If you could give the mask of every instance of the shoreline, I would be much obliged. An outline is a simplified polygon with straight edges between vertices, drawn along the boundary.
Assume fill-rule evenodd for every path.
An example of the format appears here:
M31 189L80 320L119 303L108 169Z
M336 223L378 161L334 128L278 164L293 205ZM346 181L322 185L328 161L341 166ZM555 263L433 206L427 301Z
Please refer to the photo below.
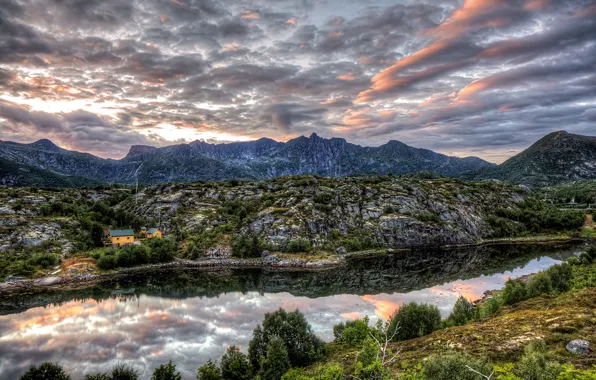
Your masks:
M262 258L248 259L225 258L219 259L205 259L197 261L183 260L177 260L167 263L153 264L121 269L115 272L99 274L87 274L74 277L67 277L49 276L36 279L30 279L14 282L6 282L0 283L0 296L11 296L49 291L57 291L82 289L102 283L164 270L187 270L191 269L209 271L220 270L257 269L275 271L290 271L311 272L322 271L344 267L350 259L363 259L376 257L389 254L393 255L406 253L421 249L450 250L488 246L517 245L526 245L530 244L549 245L579 243L587 243L593 239L583 238L543 238L537 239L525 238L524 240L518 239L504 239L485 241L479 243L453 246L430 247L417 247L353 252L342 255L336 255L331 259L322 259L310 261L303 259L281 259L275 262L269 262Z

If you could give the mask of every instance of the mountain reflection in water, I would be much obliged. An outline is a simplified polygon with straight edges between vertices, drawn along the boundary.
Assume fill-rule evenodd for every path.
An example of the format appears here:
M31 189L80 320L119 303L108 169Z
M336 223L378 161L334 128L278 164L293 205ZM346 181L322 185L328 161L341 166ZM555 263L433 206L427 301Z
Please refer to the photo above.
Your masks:
M353 259L346 268L317 272L272 272L256 270L240 270L209 273L195 271L163 272L147 278L103 285L83 290L23 296L0 300L0 331L0 379L15 379L31 365L47 361L61 362L76 380L89 373L107 371L119 361L130 361L147 379L155 367L172 360L187 379L195 378L197 368L210 358L219 359L228 345L237 344L245 351L253 329L263 318L265 313L281 307L290 310L298 308L304 313L318 335L327 340L332 340L332 326L344 320L370 316L373 323L380 317L386 319L403 303L413 301L437 305L445 317L449 314L457 298L462 295L471 300L479 299L486 290L501 288L508 277L516 277L542 270L579 251L578 246L525 246L521 247L486 247L447 251L418 251L384 256L373 259Z

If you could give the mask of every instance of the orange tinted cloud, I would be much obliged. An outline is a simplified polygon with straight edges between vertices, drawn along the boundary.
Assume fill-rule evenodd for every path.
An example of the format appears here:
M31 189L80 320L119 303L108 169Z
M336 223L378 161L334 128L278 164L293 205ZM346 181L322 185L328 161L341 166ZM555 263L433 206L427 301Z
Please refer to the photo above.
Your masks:
M250 10L246 10L243 12L243 16L242 14L241 19L248 20L256 20L260 19L260 14L257 12L255 12Z
M336 77L337 79L345 81L354 81L359 75L359 73L347 73L349 74L344 74Z
M295 17L293 17L289 19L285 22L285 24L290 25L296 25L297 23L297 18Z
M399 309L400 304L389 300L382 300L378 298L378 296L366 295L361 297L363 300L372 304L375 306L375 314L379 317L387 321L389 320L391 316L395 311Z

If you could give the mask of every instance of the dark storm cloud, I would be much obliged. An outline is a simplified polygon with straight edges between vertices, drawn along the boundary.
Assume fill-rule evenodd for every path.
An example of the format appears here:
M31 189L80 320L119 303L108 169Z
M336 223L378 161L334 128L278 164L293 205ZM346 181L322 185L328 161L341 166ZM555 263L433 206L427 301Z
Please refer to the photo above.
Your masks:
M113 146L99 144L102 155L123 156L131 143L165 143L153 140L158 126L169 125L180 131L221 133L242 138L270 137L284 139L302 133L316 132L328 138L335 135L366 145L379 145L392 138L431 149L472 151L477 146L502 146L505 153L518 148L543 134L559 129L589 133L589 124L594 122L595 80L596 7L591 0L547 0L414 2L382 0L275 0L109 0L5 0L0 8L0 88L4 118L0 138L27 141L31 136L61 139L62 144L87 150L102 134L113 136Z

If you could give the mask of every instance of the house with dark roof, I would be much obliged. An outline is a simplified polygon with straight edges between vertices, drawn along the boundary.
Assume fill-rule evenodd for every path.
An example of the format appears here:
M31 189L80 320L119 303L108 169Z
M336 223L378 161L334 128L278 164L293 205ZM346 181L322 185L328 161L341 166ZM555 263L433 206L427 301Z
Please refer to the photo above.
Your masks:
M156 238L161 239L163 234L162 233L158 228L150 228L146 233L146 238Z

